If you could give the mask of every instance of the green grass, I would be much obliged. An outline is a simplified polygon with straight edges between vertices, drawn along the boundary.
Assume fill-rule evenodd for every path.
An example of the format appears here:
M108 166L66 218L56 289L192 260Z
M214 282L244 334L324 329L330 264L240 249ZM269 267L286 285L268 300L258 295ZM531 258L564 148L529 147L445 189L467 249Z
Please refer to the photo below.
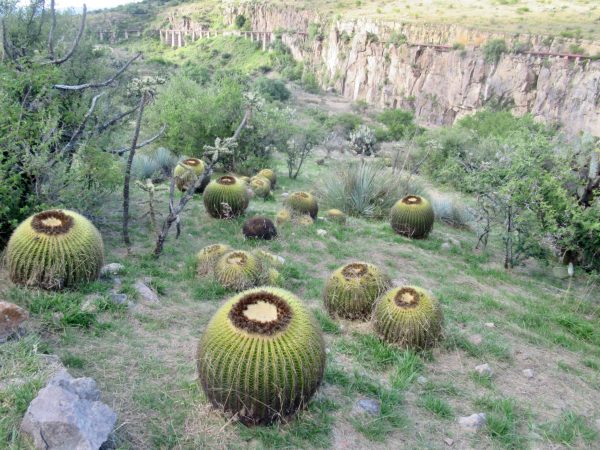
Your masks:
M454 417L454 414L452 409L448 402L432 393L428 393L419 398L418 405L427 410L438 417L444 419L450 419Z
M515 400L510 398L503 398L483 397L475 400L475 406L483 409L486 414L486 429L489 435L505 447L514 449L527 448L526 439L520 427L525 416L518 406Z
M337 335L341 334L341 330L340 326L325 313L318 309L314 311L316 318L320 325L323 332L330 334Z
M555 443L570 447L574 445L579 441L584 441L587 445L597 439L598 432L589 426L587 418L569 411L565 411L556 421L541 425L541 430L545 438Z

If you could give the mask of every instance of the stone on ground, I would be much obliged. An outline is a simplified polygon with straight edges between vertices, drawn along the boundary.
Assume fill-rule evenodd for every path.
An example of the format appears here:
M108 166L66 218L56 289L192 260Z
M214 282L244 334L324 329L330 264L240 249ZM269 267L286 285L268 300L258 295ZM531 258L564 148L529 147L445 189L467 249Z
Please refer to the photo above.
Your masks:
M489 364L485 363L486 364L482 364L475 367L475 371L480 375L485 376L491 376L493 375L493 371Z
M120 273L124 270L124 265L123 265L119 263L110 263L103 266L100 271L100 275L103 277L108 277L119 274Z
M354 410L360 413L366 413L372 415L379 415L381 411L381 406L379 401L367 398L363 398L358 400L355 405Z
M525 377L529 379L530 379L534 378L535 374L533 370L531 369L524 369L522 372Z
M459 418L459 425L467 431L477 431L481 428L486 424L486 417L485 413L476 413L469 416Z
M142 299L147 302L151 303L155 303L159 302L159 298L155 291L147 285L150 281L147 277L142 280L137 280L134 287Z
M51 450L97 450L107 441L116 421L116 413L105 404L100 401L100 393L94 380L90 378L79 378L75 379L64 369L59 372L37 396L30 404L21 425L22 431L32 437L36 449Z

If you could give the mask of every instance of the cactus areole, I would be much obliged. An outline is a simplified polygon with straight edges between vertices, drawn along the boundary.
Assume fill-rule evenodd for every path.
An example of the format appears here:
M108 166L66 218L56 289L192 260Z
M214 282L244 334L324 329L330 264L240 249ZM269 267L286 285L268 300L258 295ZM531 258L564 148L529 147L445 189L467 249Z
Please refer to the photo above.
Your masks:
M204 391L214 406L248 424L268 424L280 419L285 419L306 405L321 383L325 366L325 347L321 332L313 317L297 297L283 289L271 287L261 287L242 292L229 300L213 316L199 342L197 358L199 379Z

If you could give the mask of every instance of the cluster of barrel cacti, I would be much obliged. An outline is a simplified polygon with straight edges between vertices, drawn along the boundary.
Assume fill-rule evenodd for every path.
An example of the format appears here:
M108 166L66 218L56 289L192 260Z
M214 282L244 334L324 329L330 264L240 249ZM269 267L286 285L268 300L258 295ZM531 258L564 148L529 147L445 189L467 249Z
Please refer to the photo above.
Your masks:
M196 270L198 275L202 277L210 276L225 288L237 291L263 285L279 286L283 284L283 278L277 269L282 266L284 259L261 249L251 252L236 250L225 244L214 244L203 248L196 254Z
M375 265L363 262L352 262L339 268L332 273L326 283L323 295L325 307L331 316L353 320L371 320L375 330L384 341L407 348L420 350L430 348L440 340L442 334L443 316L439 302L430 294L419 287L406 285L392 288L389 278Z
M272 170L267 168L259 171L256 175L246 180L255 195L258 197L265 199L269 197L272 191L275 187L277 179L275 172Z

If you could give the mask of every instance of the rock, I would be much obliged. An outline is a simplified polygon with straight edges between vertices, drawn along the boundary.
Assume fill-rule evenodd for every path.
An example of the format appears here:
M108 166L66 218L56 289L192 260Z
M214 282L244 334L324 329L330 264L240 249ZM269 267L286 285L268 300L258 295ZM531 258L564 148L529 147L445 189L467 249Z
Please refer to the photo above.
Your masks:
M119 263L110 263L103 266L100 271L100 276L103 277L109 277L113 275L116 275L120 273L124 270L124 265Z
M0 343L6 342L9 338L22 333L21 324L29 318L29 313L24 309L12 303L0 301Z
M79 378L75 379L64 369L57 374L30 404L24 417L21 426L22 431L31 436L37 449L50 450L97 450L106 442L116 422L116 413L104 403L100 402L100 393L94 380L90 378Z
M327 231L323 229L318 229L317 231L317 235L322 237L327 235Z
M142 280L137 280L134 287L142 299L147 302L151 303L155 303L159 302L158 296L147 284L147 277Z
M487 322L483 324L485 325L484 326L488 328L495 328L495 324L492 322Z
M443 440L446 445L451 447L454 443L454 440L450 438L447 437L443 439Z
M287 192L285 192L281 194L281 197L285 198L284 199L288 197L289 195L289 193Z
M441 246L441 249L444 250L448 250L452 247L451 246L448 242L444 242Z
M120 277L114 277L113 280L113 290L114 292L118 292L121 288L122 284L122 281Z
M485 376L491 376L493 375L493 371L491 367L486 363L482 364L475 367L475 371L480 375Z
M530 379L534 378L535 374L533 370L531 369L524 369L522 372L525 377L529 379Z
M486 423L486 417L485 413L476 413L469 416L459 418L459 425L467 431L473 432L478 430L483 427Z
M284 265L285 263L285 258L281 256L277 256L277 259L281 265Z
M379 401L366 398L362 398L364 399L360 399L356 402L354 410L357 412L370 414L371 415L379 415L381 411L381 405Z
M478 346L479 345L482 343L483 339L483 338L480 334L476 334L468 337L468 341L473 344Z
M128 304L128 297L126 294L120 293L112 293L110 297L112 302L119 305Z
M419 376L416 381L417 381L417 383L421 385L425 385L428 381L428 379L427 378L423 376Z

